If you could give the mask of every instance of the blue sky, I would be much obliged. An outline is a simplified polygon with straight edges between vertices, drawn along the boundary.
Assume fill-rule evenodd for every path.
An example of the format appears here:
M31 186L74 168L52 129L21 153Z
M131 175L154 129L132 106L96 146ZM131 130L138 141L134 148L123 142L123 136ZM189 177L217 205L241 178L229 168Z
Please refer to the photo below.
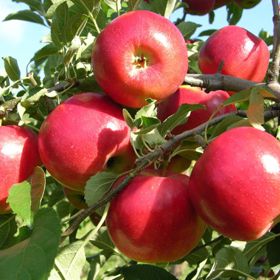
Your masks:
M18 21L14 21L2 22L3 18L7 15L18 10L26 9L25 4L17 4L9 0L1 0L0 15L0 57L11 56L15 57L18 61L21 69L24 75L25 68L35 51L43 46L42 38L48 34L49 30L43 26L33 23ZM259 5L254 8L249 10L245 10L242 18L238 25L243 27L256 34L257 35L262 28L272 34L273 30L271 1L263 0ZM223 7L215 11L216 13L214 24L210 26L208 22L208 16L188 16L187 20L201 24L203 26L197 31L200 32L203 30L213 28L217 29L227 25L226 18L226 9ZM0 64L0 75L3 70L3 62L1 59ZM173 15L176 19L177 14ZM179 12L177 16L181 16Z

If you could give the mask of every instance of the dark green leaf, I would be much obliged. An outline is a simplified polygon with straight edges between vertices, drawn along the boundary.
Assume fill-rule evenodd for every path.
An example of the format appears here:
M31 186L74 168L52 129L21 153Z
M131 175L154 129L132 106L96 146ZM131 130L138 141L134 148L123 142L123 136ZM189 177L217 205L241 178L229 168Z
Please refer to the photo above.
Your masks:
M60 222L54 210L47 208L38 211L34 219L34 228L31 237L5 250L0 250L0 279L11 280L17 280L34 279L47 280L50 270L52 269L60 240Z
M57 53L59 49L55 45L51 44L48 44L36 52L33 57L32 60L36 61L44 59L47 59L49 56Z
M8 76L12 81L16 81L20 79L20 70L16 59L12 57L8 56L8 57L3 57L5 70Z
M9 195L7 201L9 204L13 212L17 215L22 218L25 224L30 225L32 221L31 200L31 185L26 181L19 183L12 186L9 191Z
M180 22L177 26L181 32L185 39L189 39L195 32L197 28L201 26L200 24L197 24L193 22Z
M149 279L158 280L176 280L176 277L171 274L162 268L156 266L150 265L140 264L138 265L133 265L122 269L121 272L124 277L124 280L145 280Z
M188 104L182 104L177 111L177 112L167 118L163 121L161 125L158 126L158 130L160 134L164 137L167 133L172 131L175 127L184 123L187 121L187 118L191 111L201 109L205 106L197 104L192 105Z
M227 20L230 25L234 25L238 23L238 22L241 18L242 17L243 9L239 7L236 3L232 2L227 5Z
M15 220L15 216L10 214L11 215L0 215L0 248L5 245L5 243L9 237L11 237L17 230L17 228Z
M30 10L22 10L8 15L4 20L4 21L13 20L19 20L31 22L44 25L44 21L41 16L40 16L36 13Z
M198 35L201 37L205 36L209 36L213 34L213 33L217 31L217 29L210 29L203 31Z
M111 172L104 171L106 172L100 172L90 178L87 182L85 188L85 197L86 203L90 206L97 202L98 201L109 191L112 186L112 185L117 178L118 174Z
M280 253L279 255L280 249L280 237L278 234L278 237L277 237L273 240L267 244L267 255L270 266L275 266L279 264L280 264Z
M211 25L214 21L215 17L215 12L214 11L210 11L209 14L209 22Z

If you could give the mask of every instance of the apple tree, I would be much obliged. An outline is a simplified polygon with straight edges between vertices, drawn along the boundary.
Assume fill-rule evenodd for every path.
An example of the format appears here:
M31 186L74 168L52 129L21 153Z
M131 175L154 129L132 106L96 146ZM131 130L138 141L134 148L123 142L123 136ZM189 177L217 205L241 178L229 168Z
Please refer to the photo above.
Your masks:
M53 279L57 280L100 279L186 279L280 279L280 146L279 142L280 98L279 70L280 64L280 20L278 0L267 1L273 11L274 35L263 30L257 35L237 25L245 9L253 9L262 0L100 0L11 0L25 5L26 9L7 15L5 20L20 20L42 25L50 29L42 47L31 57L24 74L19 68L16 57L2 57L5 72L0 79L0 279ZM228 25L218 30L204 28L197 36L199 24L189 20L189 13L209 18L209 24L213 23L217 8L226 9Z

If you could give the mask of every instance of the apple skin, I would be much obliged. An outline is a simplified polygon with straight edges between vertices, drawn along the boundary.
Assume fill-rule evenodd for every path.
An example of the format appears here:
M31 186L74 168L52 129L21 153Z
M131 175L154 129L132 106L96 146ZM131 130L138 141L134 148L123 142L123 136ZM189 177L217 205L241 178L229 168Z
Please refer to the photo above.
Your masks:
M263 40L257 37L245 29L240 27L231 25L222 28L212 34L203 45L199 53L199 57L198 61L200 69L204 74L212 74L217 73L220 66L223 62L221 73L239 78L250 80L256 82L262 82L266 74L268 67L270 54L267 46Z
M236 240L242 240L247 241L257 239L266 233L272 226L274 221L280 213L280 143L272 135L251 127L239 127L228 130L217 137L207 148L194 167L190 179L190 192L193 203L196 209L205 222L216 230L224 235Z
M6 126L0 126L0 198L0 214L2 214L10 212L10 208L6 201L8 194L9 190L13 184L19 183L27 179L31 176L35 167L40 164L40 159L38 149L38 137L34 132L27 128L21 127L14 125L8 125Z
M196 213L190 201L188 185L189 177L180 174L174 175L169 174L168 177L158 176L155 171L139 174L131 180L125 189L120 192L111 202L106 222L109 234L116 247L126 256L137 261L153 263L169 262L177 260L181 258L187 254L196 246L205 230L205 225Z
M211 116L224 101L230 97L228 93L224 91L220 90L214 91L207 93L203 91L199 88L186 86L181 86L175 93L165 100L158 105L158 118L162 121L171 115L175 113L182 104L198 104L205 105L205 108L196 110L191 113L186 123L179 126L175 128L172 132L175 135L191 129L207 121ZM236 111L236 107L233 105L229 105L219 110L216 115L220 115L231 112Z
M214 8L215 0L182 0L189 6L186 9L189 14L200 15L204 15L209 13Z
M130 130L123 118L121 108L110 100L107 96L95 93L83 93L71 97L55 108L49 115L40 128L39 137L39 150L42 162L53 177L63 185L74 190L79 191L83 190L87 180L98 172L108 169L116 172L120 172L128 169L133 165L135 157L130 144Z
M260 0L234 0L234 2L238 4L241 8L245 9L249 9L254 7L262 1Z
M138 108L146 104L145 99L150 98L161 100L176 91L183 81L188 69L188 60L186 44L182 35L175 25L170 21L163 17L150 11L139 10L126 13L113 20L99 35L94 45L92 55L92 63L95 79L104 91L114 100L124 106Z

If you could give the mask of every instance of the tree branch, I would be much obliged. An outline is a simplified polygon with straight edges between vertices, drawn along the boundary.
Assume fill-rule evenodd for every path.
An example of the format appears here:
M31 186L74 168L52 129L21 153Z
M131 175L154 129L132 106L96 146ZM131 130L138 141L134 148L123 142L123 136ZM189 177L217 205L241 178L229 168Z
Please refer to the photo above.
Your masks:
M273 83L278 83L279 78L280 64L280 24L279 7L278 0L272 0L273 12L274 13L273 20L274 25L273 36L273 43L272 58L272 62L270 72L269 70L270 76L270 82Z
M185 83L191 86L206 88L208 90L214 90L239 91L249 89L256 86L267 86L273 93L276 98L280 101L280 85L273 81L269 82L268 84L264 83L258 83L230 76L218 73L216 74L187 74L185 77Z
M157 148L152 152L136 160L135 167L124 179L122 182L115 187L111 189L111 191L100 200L85 210L81 210L80 215L74 220L72 224L62 235L62 237L68 236L76 230L81 222L99 208L104 205L111 201L114 196L126 187L127 184L140 172L145 168L152 164L156 160L162 157L166 154L170 152L177 146L185 139L191 136L197 135L204 131L207 127L211 126L219 122L225 118L229 116L238 115L246 118L246 112L241 110L240 111L228 113L214 118L190 130L185 131L182 133L175 136ZM264 118L267 120L280 116L280 111L278 107L272 107L265 112Z

